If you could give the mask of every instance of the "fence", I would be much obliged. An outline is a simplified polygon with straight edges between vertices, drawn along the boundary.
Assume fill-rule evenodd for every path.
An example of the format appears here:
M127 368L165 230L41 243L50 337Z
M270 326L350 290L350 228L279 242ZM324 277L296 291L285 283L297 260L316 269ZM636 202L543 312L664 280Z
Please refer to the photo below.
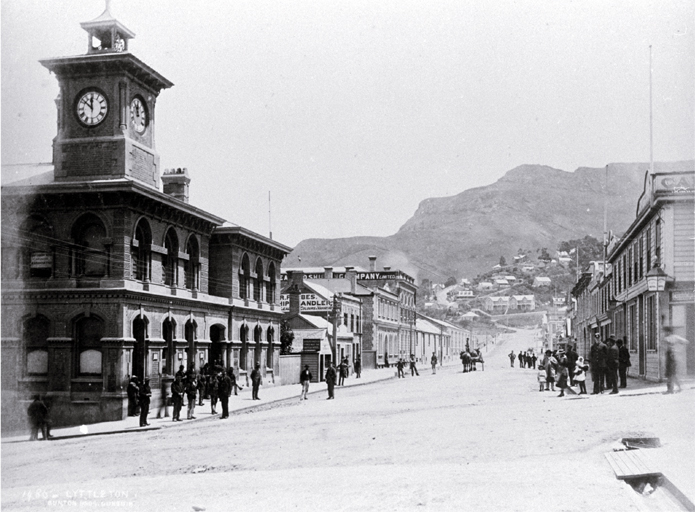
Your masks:
M301 370L301 354L292 354L288 355L283 355L279 357L279 377L280 381L279 384L284 385L295 384L299 383L299 379Z

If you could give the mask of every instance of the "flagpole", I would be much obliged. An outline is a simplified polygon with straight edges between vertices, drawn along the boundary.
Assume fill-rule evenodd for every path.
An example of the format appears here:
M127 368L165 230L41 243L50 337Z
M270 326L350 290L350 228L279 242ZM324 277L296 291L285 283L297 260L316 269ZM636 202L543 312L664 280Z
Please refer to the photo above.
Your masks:
M654 175L653 145L653 100L652 71L652 45L649 45L649 97L650 119L650 175Z

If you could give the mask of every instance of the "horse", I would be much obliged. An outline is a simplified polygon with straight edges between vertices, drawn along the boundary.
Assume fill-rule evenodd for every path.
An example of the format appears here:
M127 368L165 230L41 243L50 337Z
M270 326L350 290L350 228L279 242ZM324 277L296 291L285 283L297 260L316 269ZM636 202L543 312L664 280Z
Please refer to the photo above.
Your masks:
M476 367L476 363L481 363L483 372L484 370L484 360L482 355L479 349L475 349L474 353L470 357L471 361L472 371L476 371L477 369Z
M471 356L469 352L467 351L462 351L460 355L463 367L463 373L467 373L470 369L471 365Z

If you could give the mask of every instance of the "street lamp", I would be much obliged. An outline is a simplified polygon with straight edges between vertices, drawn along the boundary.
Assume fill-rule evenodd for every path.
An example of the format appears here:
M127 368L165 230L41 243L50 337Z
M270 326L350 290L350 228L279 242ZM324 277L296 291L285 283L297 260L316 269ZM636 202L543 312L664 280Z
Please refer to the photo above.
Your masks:
M648 291L664 291L666 282L668 276L657 264L646 274L648 289Z

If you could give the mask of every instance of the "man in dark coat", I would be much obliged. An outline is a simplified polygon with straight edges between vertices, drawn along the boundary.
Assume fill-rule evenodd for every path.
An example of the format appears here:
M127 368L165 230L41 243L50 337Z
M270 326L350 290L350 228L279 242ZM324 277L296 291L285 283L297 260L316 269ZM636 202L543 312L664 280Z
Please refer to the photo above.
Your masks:
M171 387L172 395L173 410L172 421L182 421L180 418L180 413L182 408L183 402L183 397L185 392L185 388L182 381L182 374L177 373Z
M601 342L599 333L596 332L594 342L590 349L590 364L593 386L593 390L592 394L597 394L602 393L604 389L603 382L603 374L605 371L605 365L607 353L607 346Z
M186 394L188 402L187 419L195 419L194 412L196 403L197 395L197 381L195 373L192 371L190 371L187 377L186 388Z
M610 336L608 342L606 365L607 374L607 386L612 387L612 390L610 394L618 394L618 380L619 358L619 349L612 335Z
M344 358L338 367L338 374L339 378L338 385L340 386L344 385L344 380L347 376L348 369L347 360L348 359Z
M50 428L48 420L48 408L39 395L35 395L33 401L27 409L27 413L30 426L30 441L38 440L38 432L41 431L44 441L50 437Z
M260 364L256 363L254 370L251 372L252 392L252 400L261 400L258 396L259 388L262 383L262 379L260 369Z
M216 375L213 372L207 376L208 382L208 391L210 398L211 410L211 414L216 415L217 413L216 408L218 400L219 392L219 382Z
M328 399L334 399L334 388L336 381L337 374L336 373L336 369L334 363L331 363L329 367L326 372L325 377L328 389Z
M410 354L410 366L411 376L419 375L418 371L416 367L416 359L414 355L415 354Z
M354 369L356 376L356 378L360 378L361 376L361 362L359 356L354 362Z
M535 353L532 353L531 357L532 367L534 369L536 369L537 355L536 357Z
M618 339L617 343L619 354L619 364L620 388L626 388L627 376L627 369L631 366L629 349L625 345L623 339Z
M221 420L229 417L228 407L229 397L232 391L233 385L232 379L231 379L229 374L233 375L231 368L228 374L223 372L219 377L218 382L218 393L222 408Z
M510 360L510 365L513 369L514 365L514 362L516 358L516 354L515 356L513 349L508 356Z
M149 411L149 407L151 399L152 393L149 383L151 379L145 378L144 383L140 386L139 393L139 399L141 412L140 415L140 427L149 426L149 423L147 423L147 418Z
M399 359L396 365L397 367L397 372L398 378L403 378L405 377L404 372L404 362L402 358L399 358Z

